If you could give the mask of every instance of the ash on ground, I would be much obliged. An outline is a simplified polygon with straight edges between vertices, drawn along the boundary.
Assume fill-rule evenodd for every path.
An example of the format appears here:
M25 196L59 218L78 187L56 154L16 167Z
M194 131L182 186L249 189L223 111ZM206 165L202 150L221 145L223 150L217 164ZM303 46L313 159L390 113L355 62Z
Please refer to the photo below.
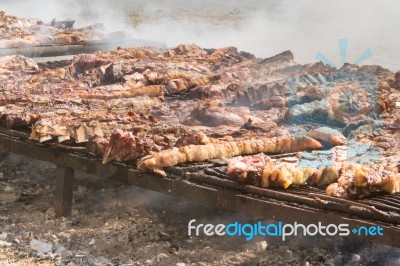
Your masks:
M74 184L74 198L72 216L65 218L56 218L53 206L55 166L51 164L33 160L29 158L0 152L0 265L204 265L400 265L400 249L371 243L340 238L296 237L284 242L275 238L257 238L247 243L244 238L194 236L188 236L187 230L188 222L192 219L196 219L198 223L227 223L235 221L246 223L255 223L256 218L187 201L78 172Z

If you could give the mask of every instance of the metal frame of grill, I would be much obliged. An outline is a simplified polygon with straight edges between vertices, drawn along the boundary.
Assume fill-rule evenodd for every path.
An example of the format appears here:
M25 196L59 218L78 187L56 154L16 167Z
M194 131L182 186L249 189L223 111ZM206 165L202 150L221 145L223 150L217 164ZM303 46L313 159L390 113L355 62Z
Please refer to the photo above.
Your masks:
M214 163L205 163L172 167L167 169L168 177L162 177L153 173L137 171L134 167L121 163L114 163L102 164L100 159L83 153L83 149L59 147L59 144L42 144L30 141L27 133L0 128L0 149L56 164L55 208L58 216L69 215L72 203L72 190L74 170L81 171L155 191L215 206L221 208L247 213L262 218L280 220L284 222L297 222L306 224L320 222L324 224L335 223L347 223L354 227L378 225L384 228L384 236L374 237L363 237L368 240L394 246L400 247L400 194L392 195L376 195L368 199L363 199L355 201L333 198L325 195L323 189L306 186L297 187L286 190L275 188L262 188L246 185L242 185L228 179L225 173L225 166Z
M151 46L161 48L165 48L167 44L160 42L153 41L142 39L123 39L125 40L108 41L88 42L84 42L72 44L52 44L32 46L16 47L0 48L0 56L12 55L19 54L29 57L51 57L67 55L74 55L84 53L93 53L97 51L106 50L110 50L117 49L117 47L132 47Z

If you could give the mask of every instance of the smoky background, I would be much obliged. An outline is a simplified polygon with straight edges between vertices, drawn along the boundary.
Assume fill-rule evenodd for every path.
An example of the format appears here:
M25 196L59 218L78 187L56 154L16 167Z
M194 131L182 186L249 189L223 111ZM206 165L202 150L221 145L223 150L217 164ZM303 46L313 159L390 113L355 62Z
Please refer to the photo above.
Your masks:
M395 71L400 69L400 39L396 34L400 21L400 1L356 0L351 1L339 0L322 0L318 1L306 0L250 0L246 1L228 0L206 1L180 0L140 0L90 1L68 0L64 1L46 0L0 0L0 9L17 16L33 17L48 22L55 18L60 20L68 18L76 19L76 26L84 26L92 23L103 22L108 31L123 30L128 31L133 37L165 42L169 47L184 43L195 43L204 47L236 46L240 49L253 53L260 57L269 57L285 50L292 50L298 63L307 63L314 62L316 53L320 51L334 63L340 66L340 56L337 40L344 38L349 40L347 62L352 63L369 47L374 55L363 64L378 64Z

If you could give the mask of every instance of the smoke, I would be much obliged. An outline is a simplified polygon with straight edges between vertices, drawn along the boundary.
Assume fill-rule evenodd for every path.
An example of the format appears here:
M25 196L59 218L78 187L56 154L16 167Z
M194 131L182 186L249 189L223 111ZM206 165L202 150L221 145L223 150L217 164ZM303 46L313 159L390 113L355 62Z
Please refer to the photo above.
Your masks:
M17 1L11 0L0 0L0 10L4 10L9 15L13 15L23 17L29 17L39 19L48 24L54 17L58 20L71 19L76 20L75 27L81 27L100 22L103 23L108 31L122 30L129 27L128 23L125 21L126 15L123 8L114 8L114 2L105 0L93 1L68 0L64 1L52 0L21 0Z
M241 50L251 52L260 57L268 57L286 50L292 50L298 63L316 62L315 54L319 51L340 67L340 57L338 39L348 39L347 62L352 63L369 48L374 55L363 63L368 64L379 64L394 70L400 69L400 62L398 55L400 51L400 40L396 34L399 23L400 1L383 2L375 0L355 0L351 1L341 0L321 0L317 1L309 0L253 0L245 1L229 0L209 1L157 0L149 1L139 0L131 1L115 0L84 1L74 0L63 1L43 0L0 0L0 8L11 14L21 16L36 17L48 22L55 17L59 19L69 18L76 19L79 26L102 21L108 30L128 30L133 37L165 42L169 47L184 43L195 43L205 47L237 46Z

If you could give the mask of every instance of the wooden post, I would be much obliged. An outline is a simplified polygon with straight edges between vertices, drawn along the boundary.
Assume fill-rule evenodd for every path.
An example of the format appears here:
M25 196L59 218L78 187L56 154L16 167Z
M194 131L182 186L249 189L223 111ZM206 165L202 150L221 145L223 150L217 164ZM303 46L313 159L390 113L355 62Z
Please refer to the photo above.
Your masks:
M70 215L71 211L72 201L73 190L73 186L74 170L70 168L60 167L62 166L57 166L56 174L55 195L55 212L57 217L60 217Z

